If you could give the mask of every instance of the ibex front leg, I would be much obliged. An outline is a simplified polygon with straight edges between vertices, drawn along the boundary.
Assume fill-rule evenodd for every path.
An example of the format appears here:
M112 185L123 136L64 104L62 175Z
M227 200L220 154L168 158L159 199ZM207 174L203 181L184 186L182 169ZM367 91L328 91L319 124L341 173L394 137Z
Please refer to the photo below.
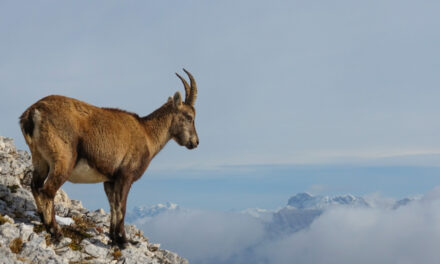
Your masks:
M129 190L131 186L131 182L127 180L122 180L122 178L118 178L115 182L105 182L104 185L107 196L109 200L111 213L110 229L109 234L113 244L117 245L121 248L127 247L129 242L126 237L124 223L126 208L126 204Z
M111 217L110 222L109 236L111 240L112 243L115 243L115 237L116 216L115 203L116 205L114 186L114 182L104 182L104 186L105 192L109 201L110 209L110 213Z

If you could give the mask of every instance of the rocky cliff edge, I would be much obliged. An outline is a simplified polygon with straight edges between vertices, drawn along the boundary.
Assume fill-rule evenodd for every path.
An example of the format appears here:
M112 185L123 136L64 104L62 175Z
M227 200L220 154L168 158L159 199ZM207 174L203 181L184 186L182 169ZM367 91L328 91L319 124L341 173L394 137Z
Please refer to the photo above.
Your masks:
M143 233L133 225L126 225L127 237L139 243L122 250L108 245L109 239L108 233L110 215L102 209L91 211L83 207L80 201L71 200L63 190L59 190L55 199L57 219L63 230L64 238L58 243L54 244L45 230L37 214L33 197L29 187L32 175L32 165L30 155L25 151L16 149L11 138L0 137L0 263L64 263L68 264L83 263L153 263L186 264L187 260L167 250L161 249L159 244L150 243Z

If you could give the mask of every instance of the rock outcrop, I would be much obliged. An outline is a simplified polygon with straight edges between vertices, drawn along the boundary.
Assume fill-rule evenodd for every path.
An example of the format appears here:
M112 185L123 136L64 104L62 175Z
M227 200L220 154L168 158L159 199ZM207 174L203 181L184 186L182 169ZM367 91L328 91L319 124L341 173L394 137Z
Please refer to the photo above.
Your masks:
M49 235L45 230L36 212L34 200L29 186L32 175L31 156L25 151L17 150L10 138L0 137L0 263L120 263L159 263L182 264L189 263L186 259L180 257L176 254L160 248L159 244L150 243L140 230L133 225L126 226L127 237L138 243L123 250L108 245L109 239L108 232L110 215L102 209L91 211L83 207L80 201L71 200L63 190L59 190L55 199L57 222L62 226L64 238L60 242L54 243Z

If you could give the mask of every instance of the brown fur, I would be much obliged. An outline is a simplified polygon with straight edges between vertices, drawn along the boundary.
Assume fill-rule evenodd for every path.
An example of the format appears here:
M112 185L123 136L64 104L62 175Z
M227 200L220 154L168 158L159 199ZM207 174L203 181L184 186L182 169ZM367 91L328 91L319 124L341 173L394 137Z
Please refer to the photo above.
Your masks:
M113 242L121 246L126 245L127 241L124 228L124 220L128 193L133 182L139 179L145 171L152 159L170 139L175 139L179 144L191 149L197 147L199 141L194 125L195 111L192 99L191 104L183 103L179 91L174 97L148 116L140 117L136 114L113 108L100 108L75 99L57 95L52 95L44 98L29 107L20 117L20 124L23 134L32 154L34 169L32 184L32 192L34 196L39 214L47 228L56 238L60 238L61 234L55 219L53 200L57 191L66 181L90 183L99 182L104 182L105 191L110 203L111 214L110 235ZM195 81L193 89L196 95Z

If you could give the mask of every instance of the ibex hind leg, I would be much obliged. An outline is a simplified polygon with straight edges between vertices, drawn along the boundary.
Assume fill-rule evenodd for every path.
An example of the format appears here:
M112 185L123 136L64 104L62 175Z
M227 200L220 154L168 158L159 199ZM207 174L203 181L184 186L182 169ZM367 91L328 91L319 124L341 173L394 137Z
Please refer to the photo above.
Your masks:
M44 160L39 152L35 150L31 149L32 155L32 161L34 169L32 177L31 186L32 193L35 201L37 212L40 216L42 221L44 222L42 212L43 212L42 208L41 195L40 190L43 186L44 182L48 175L49 169L49 164Z
M52 140L46 145L48 149L47 153L50 153L51 162L50 163L48 176L42 188L39 189L42 212L45 226L55 239L58 240L62 237L61 230L56 222L55 217L54 199L57 191L65 182L69 177L72 171L74 165L75 157L70 147L61 140L52 138ZM50 151L55 150L57 151Z

